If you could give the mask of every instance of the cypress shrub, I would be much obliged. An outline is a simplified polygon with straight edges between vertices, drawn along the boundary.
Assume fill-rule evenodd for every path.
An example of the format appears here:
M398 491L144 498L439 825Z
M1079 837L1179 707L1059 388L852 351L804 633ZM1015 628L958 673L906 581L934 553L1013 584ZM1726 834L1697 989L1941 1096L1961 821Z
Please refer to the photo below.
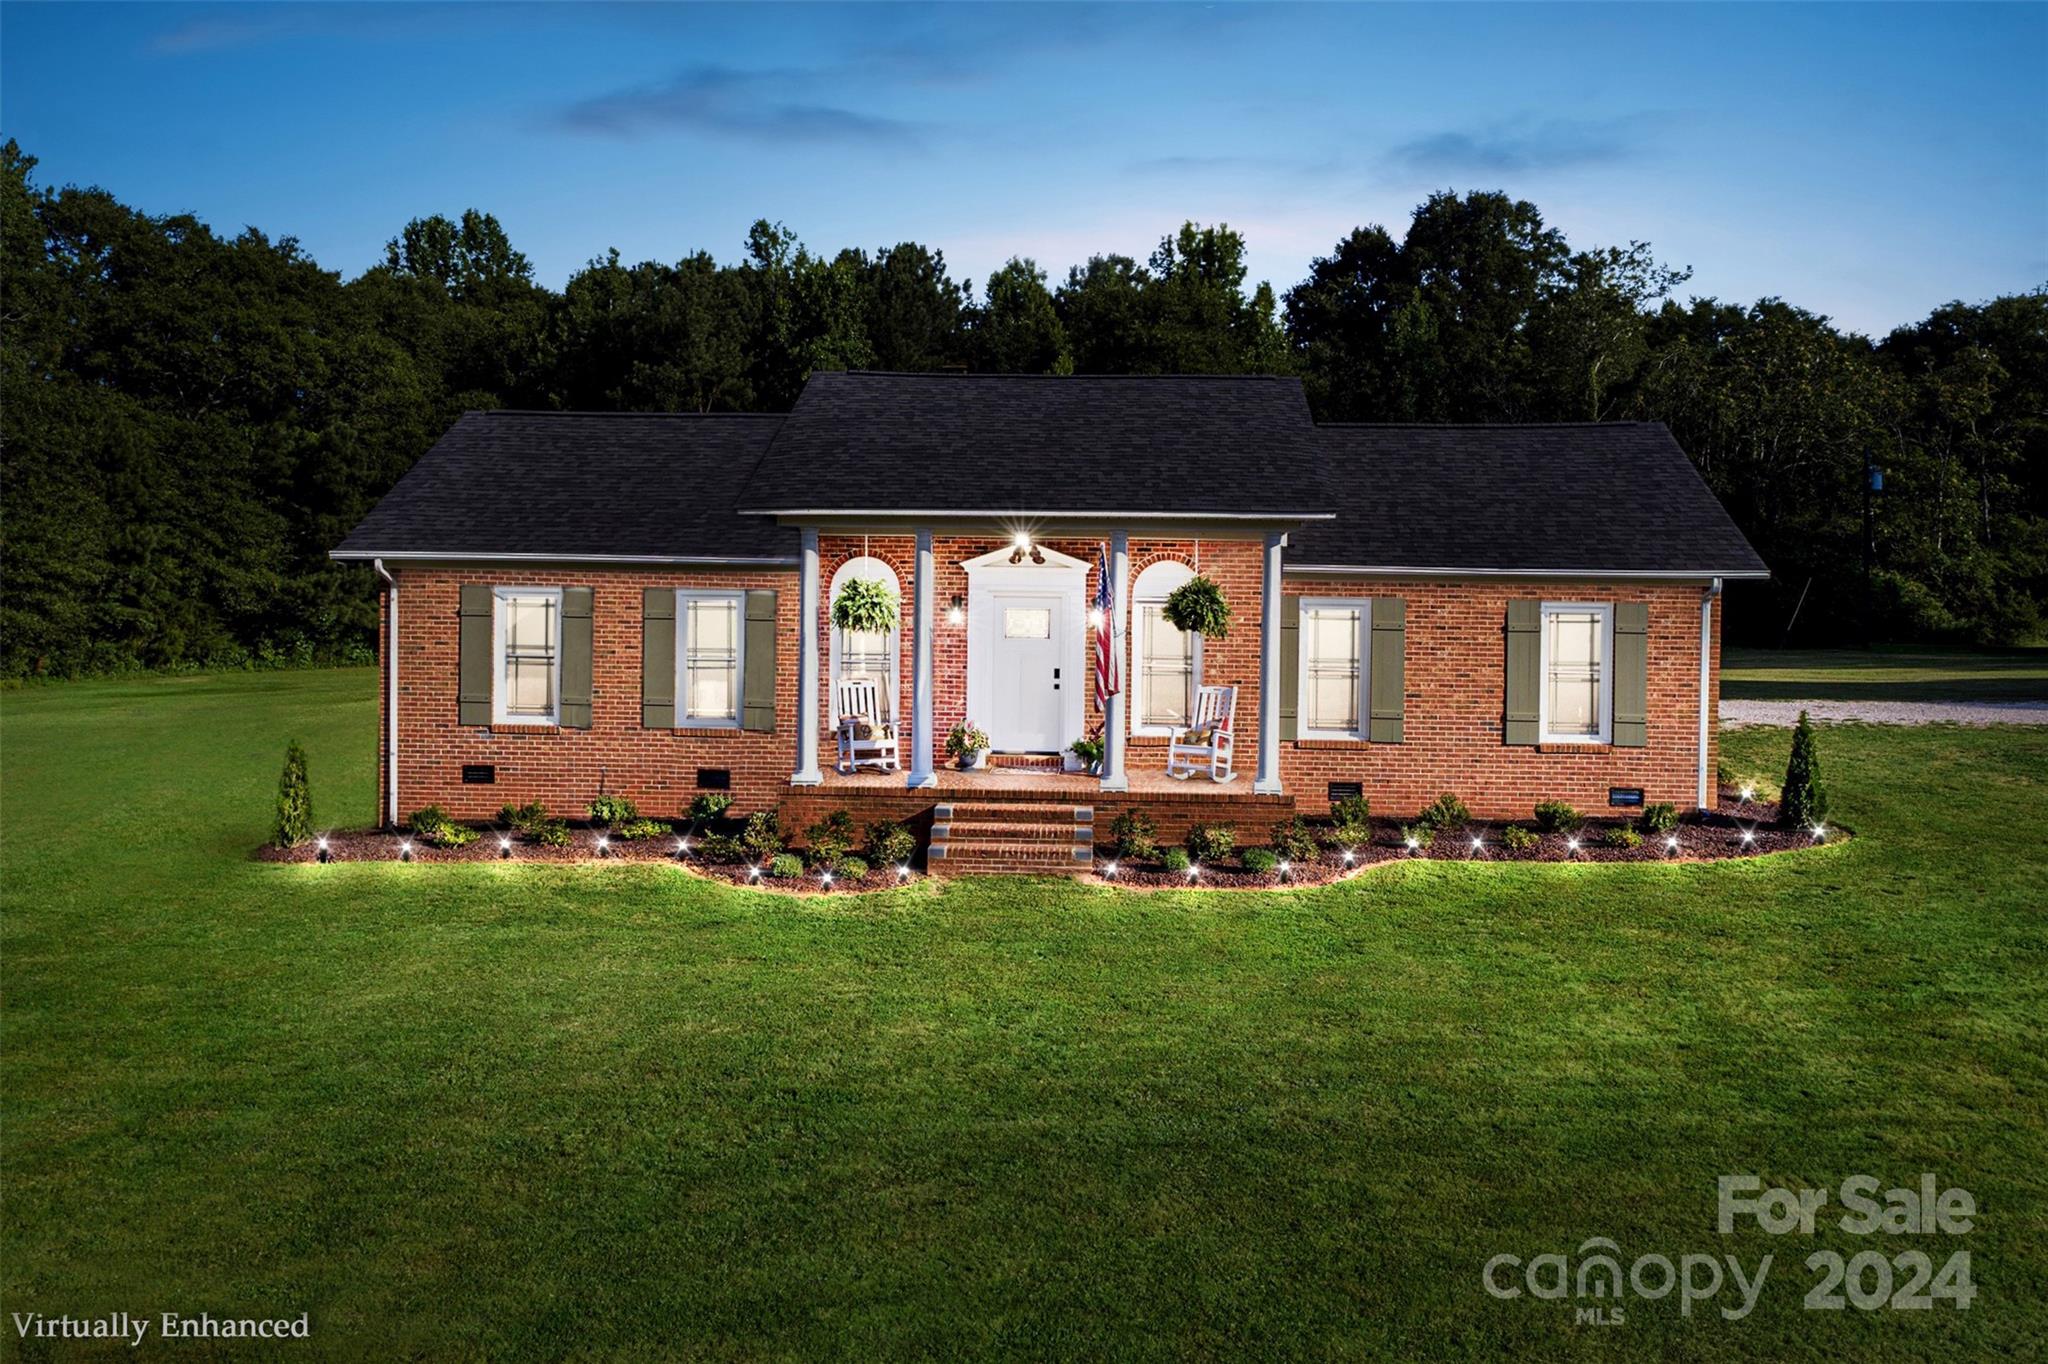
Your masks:
M1822 779L1815 735L1807 713L1802 711L1794 731L1790 755L1781 794L1781 817L1785 822L1797 825L1816 825L1821 823L1827 813L1828 801Z
M288 745L277 794L274 840L278 847L289 848L303 844L312 837L313 812L310 794L306 754L298 741L292 740Z

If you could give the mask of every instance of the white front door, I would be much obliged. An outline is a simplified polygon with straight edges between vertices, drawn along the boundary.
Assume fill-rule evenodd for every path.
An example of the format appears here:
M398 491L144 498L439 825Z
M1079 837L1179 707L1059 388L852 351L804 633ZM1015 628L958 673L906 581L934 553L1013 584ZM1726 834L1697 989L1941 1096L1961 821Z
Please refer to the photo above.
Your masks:
M1065 644L1064 595L999 591L993 594L990 685L991 709L985 721L994 750L1017 752L1055 752L1066 742L1062 724L1067 690L1078 685L1077 680L1063 675L1068 665Z

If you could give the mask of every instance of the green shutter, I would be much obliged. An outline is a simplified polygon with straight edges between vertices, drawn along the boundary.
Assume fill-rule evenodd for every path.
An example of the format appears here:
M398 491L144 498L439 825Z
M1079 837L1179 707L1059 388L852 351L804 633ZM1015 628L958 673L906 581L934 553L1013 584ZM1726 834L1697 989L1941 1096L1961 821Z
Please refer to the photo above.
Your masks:
M645 728L667 729L674 727L676 674L676 594L673 588L646 588L643 595L642 723Z
M1648 612L1646 603L1625 602L1616 604L1614 611L1614 668L1612 742L1617 747L1645 747L1647 734L1647 656Z
M489 726L492 722L492 668L494 596L489 585L463 585L460 590L458 720L464 726Z
M1405 600L1400 598L1373 598L1371 616L1369 700L1370 714L1368 737L1374 743L1400 743L1404 738L1405 636Z
M746 608L742 728L754 731L773 731L774 725L777 660L776 635L777 592L771 590L755 590L746 592Z
M1298 705L1300 649L1300 595L1284 595L1282 601L1282 616L1280 624L1280 665L1279 728L1281 741L1292 741L1298 737Z
M1511 600L1507 607L1505 658L1505 743L1509 745L1537 745L1540 733L1539 692L1541 604L1534 600Z
M591 728L593 681L593 590L586 587L572 587L563 590L561 657L562 689L558 721L563 728L586 729Z

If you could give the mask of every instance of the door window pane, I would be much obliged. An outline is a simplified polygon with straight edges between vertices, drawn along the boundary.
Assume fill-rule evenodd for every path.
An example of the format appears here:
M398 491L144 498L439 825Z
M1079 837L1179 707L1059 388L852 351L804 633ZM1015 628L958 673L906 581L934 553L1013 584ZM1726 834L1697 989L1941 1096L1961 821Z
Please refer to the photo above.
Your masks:
M1601 703L1604 642L1603 616L1599 611L1565 610L1546 613L1547 692L1548 732L1555 735L1597 738L1602 728Z
M1004 614L1004 634L1006 638L1019 639L1050 639L1051 610L1043 608L1006 608Z
M1302 727L1312 731L1349 734L1358 733L1363 610L1357 607L1312 606L1303 609L1301 623L1304 655L1303 666Z

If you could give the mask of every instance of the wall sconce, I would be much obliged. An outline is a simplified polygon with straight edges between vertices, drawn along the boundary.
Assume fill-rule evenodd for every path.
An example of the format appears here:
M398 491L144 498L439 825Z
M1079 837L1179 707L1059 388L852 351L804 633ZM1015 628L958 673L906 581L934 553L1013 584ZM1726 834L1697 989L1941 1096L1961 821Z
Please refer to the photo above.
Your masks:
M956 595L952 597L948 613L948 624L956 626L962 624L964 617L963 600L961 596Z

